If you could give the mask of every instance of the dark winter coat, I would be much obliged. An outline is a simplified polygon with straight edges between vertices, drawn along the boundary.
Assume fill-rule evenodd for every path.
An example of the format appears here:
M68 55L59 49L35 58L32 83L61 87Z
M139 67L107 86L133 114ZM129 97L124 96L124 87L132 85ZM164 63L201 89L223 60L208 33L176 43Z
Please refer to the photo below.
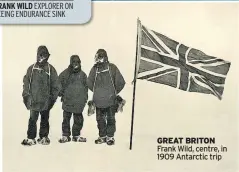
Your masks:
M85 73L81 70L78 72L73 72L69 66L68 68L63 71L59 76L59 78L61 85L61 90L60 95L62 98L62 109L68 112L75 113L82 113L87 102L88 98L88 93L87 82L86 84L87 77Z
M93 101L98 108L106 108L115 105L115 99L117 95L118 94L119 94L124 87L125 85L125 81L122 75L116 65L113 64L108 62L105 62L99 65L94 65L91 70L88 77L87 82L88 87L92 92L93 90ZM96 75L97 72L97 77Z
M23 79L23 91L22 95L23 97L24 103L29 110L40 111L50 110L53 106L58 96L60 87L59 86L58 77L57 72L53 66L47 62L46 63L45 65L40 67L37 63L32 65L28 68L27 72Z

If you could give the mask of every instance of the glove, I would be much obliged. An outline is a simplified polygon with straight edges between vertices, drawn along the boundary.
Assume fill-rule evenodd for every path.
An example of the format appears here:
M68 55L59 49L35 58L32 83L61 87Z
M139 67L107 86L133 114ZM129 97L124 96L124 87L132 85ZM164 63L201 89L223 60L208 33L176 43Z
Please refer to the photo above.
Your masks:
M116 113L119 112L123 112L123 108L126 103L126 101L120 96L118 94L115 100L116 112Z
M61 90L58 95L60 97L62 97L64 93L63 92L62 90Z
M88 104L88 116L90 116L94 114L95 112L96 106L95 108L95 103L93 101L89 101Z
M23 101L25 106L29 111L30 107L30 95L25 96L23 97Z
M47 109L51 110L55 103L55 99L54 101L52 98L50 98L49 103L49 108Z
M61 98L60 101L63 102L63 98L64 94L63 91L60 91L59 95L57 95Z

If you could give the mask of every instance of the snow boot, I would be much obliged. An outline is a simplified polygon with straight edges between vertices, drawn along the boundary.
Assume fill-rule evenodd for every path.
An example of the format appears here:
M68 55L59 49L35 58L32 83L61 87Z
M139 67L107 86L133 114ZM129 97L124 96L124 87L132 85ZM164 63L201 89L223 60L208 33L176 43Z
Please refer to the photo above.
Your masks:
M107 137L107 140L106 141L107 145L114 145L115 143L115 139L112 137Z
M59 139L59 143L64 143L72 141L70 140L72 139L68 136L61 136L63 137Z
M29 146L36 145L36 140L34 139L25 139L20 143L25 146Z
M49 145L50 143L50 139L47 137L42 137L44 138L40 138L36 141L40 144L45 145Z
M106 142L106 137L99 137L96 141L95 139L95 144L101 144Z

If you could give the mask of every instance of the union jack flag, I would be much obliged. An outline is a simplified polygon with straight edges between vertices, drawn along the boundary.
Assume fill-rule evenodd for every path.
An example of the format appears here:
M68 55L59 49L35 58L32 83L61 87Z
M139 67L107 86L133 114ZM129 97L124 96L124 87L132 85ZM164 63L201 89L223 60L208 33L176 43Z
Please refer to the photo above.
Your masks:
M147 28L143 25L142 24L138 33L138 53L137 66L138 64L137 73L137 79L141 79L170 86L184 91L202 93L207 94L211 94L217 97L221 100L224 88L226 77L230 67L230 62L211 56L210 56L199 50L194 48L191 48L183 44L171 39L166 36L156 32Z

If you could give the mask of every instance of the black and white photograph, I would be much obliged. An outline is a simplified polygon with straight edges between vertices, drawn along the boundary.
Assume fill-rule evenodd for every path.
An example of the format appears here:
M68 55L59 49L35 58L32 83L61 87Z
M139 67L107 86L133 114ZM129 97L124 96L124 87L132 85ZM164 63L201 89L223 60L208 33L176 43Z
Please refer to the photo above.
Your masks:
M233 172L238 171L237 161L238 153L238 107L239 39L239 18L238 11L239 7L237 3L189 2L94 2L92 6L92 18L88 23L81 25L2 25L3 90L3 171L10 172L50 172L54 171L63 172L134 172L157 172L161 171L174 172Z

